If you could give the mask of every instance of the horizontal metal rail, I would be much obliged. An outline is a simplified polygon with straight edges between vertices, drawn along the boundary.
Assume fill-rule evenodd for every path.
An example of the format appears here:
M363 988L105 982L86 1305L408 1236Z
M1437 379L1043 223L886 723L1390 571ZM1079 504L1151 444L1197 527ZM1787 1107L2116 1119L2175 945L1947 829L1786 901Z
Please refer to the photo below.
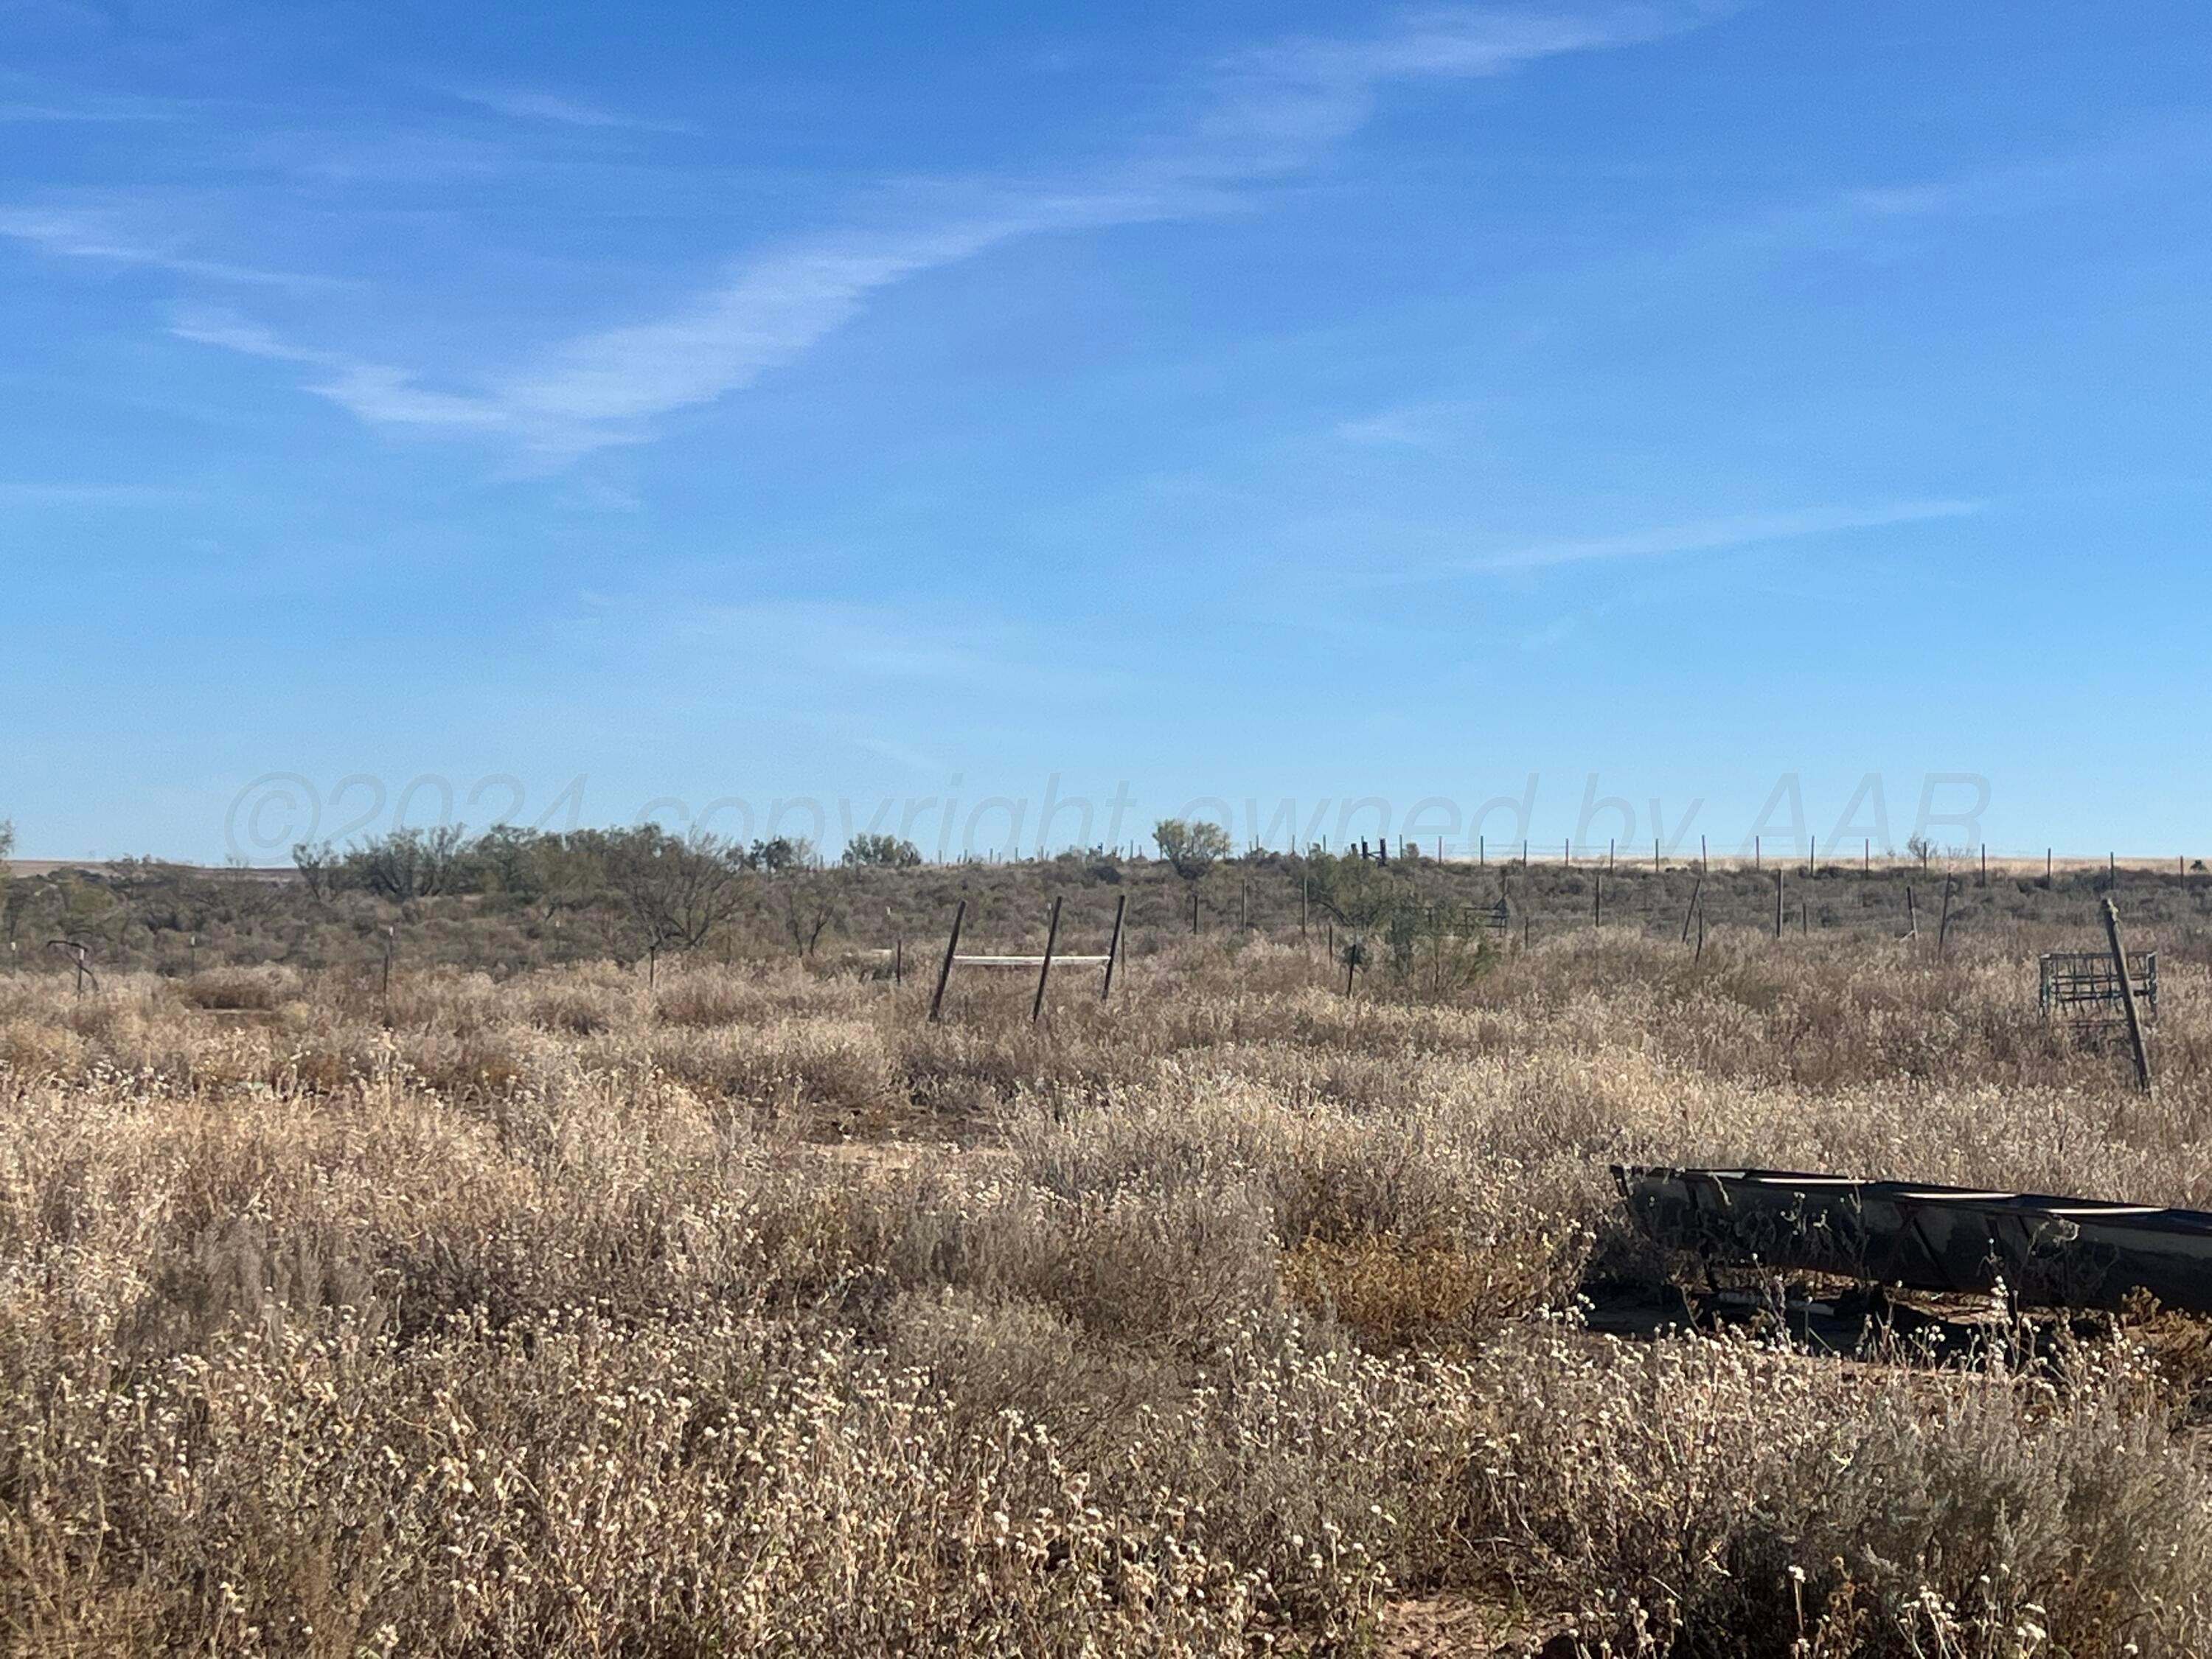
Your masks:
M953 959L956 965L982 967L1039 967L1048 959L1042 955L956 955ZM1055 966L1086 965L1103 965L1113 958L1106 955L1073 955L1055 952L1050 959Z

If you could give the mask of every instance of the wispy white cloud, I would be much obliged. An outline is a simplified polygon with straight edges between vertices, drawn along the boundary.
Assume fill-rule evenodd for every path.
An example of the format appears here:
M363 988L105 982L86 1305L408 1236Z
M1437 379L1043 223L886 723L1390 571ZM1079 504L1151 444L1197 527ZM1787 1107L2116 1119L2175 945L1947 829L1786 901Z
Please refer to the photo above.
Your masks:
M1472 406L1463 402L1433 401L1395 406L1337 423L1334 434L1341 441L1360 447L1437 452L1464 441Z
M729 283L669 316L575 338L533 362L467 392L434 389L409 371L294 343L252 322L226 315L187 312L173 326L181 338L322 370L306 386L368 422L444 433L507 435L533 452L558 459L647 437L649 420L741 390L769 369L790 362L846 321L880 288L1020 233L1015 222L988 222L866 242L834 240L784 250L733 273Z
M536 365L494 385L490 399L533 430L587 438L628 434L638 422L706 402L750 384L767 370L787 362L850 319L874 292L921 271L964 258L1019 232L1018 222L987 221L900 237L826 241L781 251L734 272L731 280L672 314L580 337L555 349ZM366 419L380 413L360 406Z
M560 343L512 369L478 375L462 386L434 389L417 372L270 342L242 346L238 330L186 331L188 337L327 368L306 388L336 401L365 422L449 435L498 434L556 462L599 447L644 441L656 419L741 391L846 325L884 289L1016 240L1054 231L1192 217L1220 210L1243 190L1310 161L1364 125L1379 94L1395 82L1500 76L1552 57L1627 46L1697 27L1718 13L1713 5L1622 7L1571 15L1460 9L1412 13L1371 37L1292 40L1220 62L1208 77L1208 112L1172 141L1087 178L972 181L929 193L954 204L917 216L910 193L888 195L891 224L824 234L737 261L723 280L665 313ZM475 94L489 106L542 118L588 120L593 112L543 94Z
M0 208L0 237L27 243L51 255L149 267L219 283L285 288L319 288L342 285L336 278L309 274L282 271L203 258L131 235L107 216L63 208Z
M668 134L695 134L700 130L690 125L627 114L540 89L508 87L450 87L444 88L449 95L511 119L590 129L619 130Z
M1674 292L1706 293L1718 271L1735 272L1765 259L1838 252L1887 256L1968 223L2055 216L2096 204L2124 211L2160 211L2151 204L2126 207L2130 197L2191 187L2212 168L2212 118L2194 113L2133 123L2079 144L1966 167L1946 174L1834 188L1741 218L1700 226L1675 244L1632 255L1638 270L1638 292L1647 298Z
M1351 137L1370 118L1377 94L1394 82L1495 77L1551 58L1635 46L1701 27L1735 6L1634 4L1569 12L1453 7L1402 13L1392 27L1372 35L1352 38L1304 37L1283 40L1235 56L1222 64L1218 100L1197 129L1198 140L1218 147L1215 164L1242 172L1303 164L1316 149Z
M1446 580L1474 574L1525 572L1595 561L1634 560L1744 548L1860 530L1974 516L1984 510L1985 502L1958 499L1899 500L1855 507L1825 507L1717 518L1600 536L1544 540L1394 572L1378 573L1368 579L1370 585L1397 585Z
M225 313L197 308L179 312L170 330L178 337L253 356L311 368L319 372L307 383L307 389L364 416L397 424L484 434L513 433L518 427L513 413L494 400L422 389L400 371L336 353L298 345L258 325Z

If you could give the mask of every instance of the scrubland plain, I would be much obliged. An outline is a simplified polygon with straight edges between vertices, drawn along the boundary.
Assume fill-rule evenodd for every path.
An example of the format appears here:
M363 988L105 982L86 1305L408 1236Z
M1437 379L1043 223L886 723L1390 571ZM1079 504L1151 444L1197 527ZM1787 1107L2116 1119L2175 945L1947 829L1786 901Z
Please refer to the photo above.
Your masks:
M1033 1029L1028 980L957 977L944 1022L857 959L526 970L399 972L387 1006L359 974L229 968L173 980L122 972L80 998L64 975L0 979L0 1633L17 1653L670 1655L1490 1652L1503 1644L1620 1654L2176 1654L2212 1652L2212 1473L2201 1439L2204 1341L2170 1316L2042 1334L1967 1363L1808 1352L1771 1328L1616 1339L1589 1329L1582 1297L1593 1284L1659 1284L1677 1268L1625 1230L1608 1163L1756 1164L2212 1206L2212 984L2170 946L2152 1099L2113 1053L2054 1037L2035 1011L2033 955L1990 936L1934 953L1882 939L1715 933L1700 955L1644 931L1590 929L1535 941L1453 990L1364 978L1351 997L1316 951L1236 934L1152 941L1101 1007L1094 973L1067 973Z

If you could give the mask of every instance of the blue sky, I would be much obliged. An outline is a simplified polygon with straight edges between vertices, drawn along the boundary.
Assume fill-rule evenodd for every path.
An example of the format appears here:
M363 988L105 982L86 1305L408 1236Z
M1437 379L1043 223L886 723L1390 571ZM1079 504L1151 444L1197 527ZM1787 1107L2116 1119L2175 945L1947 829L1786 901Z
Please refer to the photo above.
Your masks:
M2212 16L2197 6L1331 6L1224 0L1054 9L0 0L0 791L27 854L281 857L290 838L432 819L702 823L729 833L901 827L929 845L1133 837L1171 811L1227 811L1240 838L1375 833L1640 842L1662 836L1903 841L1929 809L1938 842L2212 854L2212 788L2197 763L2205 612Z

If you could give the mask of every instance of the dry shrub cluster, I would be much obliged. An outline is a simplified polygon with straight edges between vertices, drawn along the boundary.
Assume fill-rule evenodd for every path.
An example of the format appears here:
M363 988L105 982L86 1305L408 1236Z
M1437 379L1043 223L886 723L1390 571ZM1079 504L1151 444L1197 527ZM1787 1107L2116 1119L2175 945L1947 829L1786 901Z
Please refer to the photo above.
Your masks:
M1743 1340L1595 1338L1575 1312L1583 1276L1660 1271L1617 1222L1604 1166L1614 1159L1785 1164L2212 1205L2204 975L2169 970L2160 1098L2131 1097L2112 1055L2057 1040L2026 1013L2033 963L1984 951L1939 964L1875 946L1717 935L1699 961L1642 938L1593 933L1542 945L1443 1000L1345 995L1297 948L1243 940L1178 943L1137 963L1110 1009L1073 983L1033 1029L1025 987L975 981L933 1027L915 987L794 967L414 975L393 984L228 969L177 983L125 976L79 1000L66 979L0 981L0 1636L11 1651L367 1654L1358 1652L1386 1641L1399 1597L1462 1595L1613 1652L2021 1655L2212 1651L2212 1512L2186 1327L2070 1344L2033 1367L1856 1364Z

